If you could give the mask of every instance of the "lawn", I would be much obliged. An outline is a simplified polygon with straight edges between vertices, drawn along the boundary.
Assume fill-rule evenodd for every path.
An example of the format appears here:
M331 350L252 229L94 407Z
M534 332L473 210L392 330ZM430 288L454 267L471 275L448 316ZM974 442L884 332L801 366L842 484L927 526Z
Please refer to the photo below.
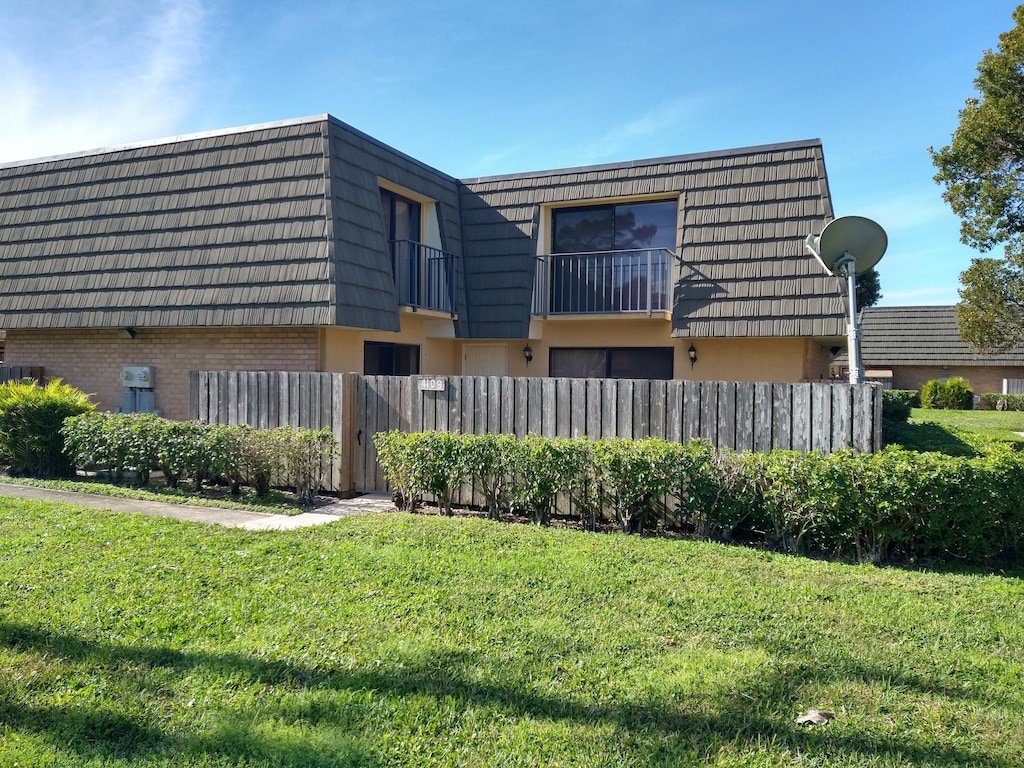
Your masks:
M0 498L0 766L796 766L1017 766L1024 751L1024 574L912 572L823 562L707 543L606 535L404 514L364 516L299 531L254 533ZM811 706L836 712L827 726L798 726L793 720Z
M1024 427L1024 411L966 411L923 409L913 409L909 421L904 424L883 424L883 436L887 444L897 444L911 450L924 451L936 451L954 455L973 455L985 449L985 445L993 440L1014 444L1019 450L1024 450Z

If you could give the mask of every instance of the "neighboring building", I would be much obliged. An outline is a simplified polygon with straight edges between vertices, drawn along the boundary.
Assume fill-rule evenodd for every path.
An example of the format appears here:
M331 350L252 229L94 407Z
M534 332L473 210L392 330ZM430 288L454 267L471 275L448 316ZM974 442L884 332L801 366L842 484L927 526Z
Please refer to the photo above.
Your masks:
M961 338L953 306L874 307L865 309L859 314L862 333L861 357L869 379L891 379L891 387L897 389L920 389L929 379L945 380L953 376L966 378L976 395L1002 391L1003 379L1024 379L1024 346L1006 353L980 354L973 351ZM845 345L834 363L841 367L846 365Z
M105 409L120 405L122 366L151 365L156 408L172 418L186 417L189 369L277 370L542 376L589 376L795 381L827 378L830 348L845 341L844 293L837 279L823 275L802 242L833 218L821 143L817 140L543 172L457 180L325 115L0 166L0 329L6 329L6 365L36 365L95 395Z

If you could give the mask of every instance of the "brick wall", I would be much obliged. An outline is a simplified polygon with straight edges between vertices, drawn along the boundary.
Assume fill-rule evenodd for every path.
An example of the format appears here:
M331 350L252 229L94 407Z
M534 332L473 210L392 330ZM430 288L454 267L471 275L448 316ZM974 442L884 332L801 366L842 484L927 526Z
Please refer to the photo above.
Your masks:
M1021 367L979 366L953 366L948 369L948 376L958 376L967 380L976 395L987 393L1002 392L1002 378L1024 378ZM941 378L940 374L945 372L934 366L894 366L892 370L894 375L893 387L897 389L919 389L929 380Z
M119 374L123 365L152 365L156 408L167 418L183 420L188 418L188 370L262 370L319 371L319 330L312 328L203 328L198 329L140 329L135 339L119 338L119 330L57 330L7 331L5 365L43 366L48 378L60 378L69 384L93 395L101 410L113 410L120 407L122 388Z

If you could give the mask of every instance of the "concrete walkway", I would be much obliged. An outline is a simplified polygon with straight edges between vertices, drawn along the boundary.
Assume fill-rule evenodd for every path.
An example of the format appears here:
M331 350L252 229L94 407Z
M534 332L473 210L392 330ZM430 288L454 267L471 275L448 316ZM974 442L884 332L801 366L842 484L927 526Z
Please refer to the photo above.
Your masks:
M254 530L286 530L328 523L347 516L364 513L390 511L395 509L389 495L382 493L370 493L350 499L336 501L312 511L294 515L288 515L120 498L4 483L0 483L0 496L22 498L84 506L117 512L169 517L185 521L219 525Z

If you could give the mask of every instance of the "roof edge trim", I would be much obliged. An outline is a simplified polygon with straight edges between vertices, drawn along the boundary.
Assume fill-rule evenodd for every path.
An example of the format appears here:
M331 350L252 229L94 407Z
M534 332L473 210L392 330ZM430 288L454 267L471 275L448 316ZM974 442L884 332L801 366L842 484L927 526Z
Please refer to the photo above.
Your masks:
M566 173L634 168L651 165L700 160L804 148L822 147L821 138L761 145L678 155L593 165L587 165L520 173L513 173L471 178L459 179L464 184L484 183L492 181L529 178L536 178Z
M136 142L84 150L63 154L0 163L0 169L23 167L51 162L81 158L111 153L228 135L245 133L317 122L332 119L330 115L325 113L306 117L267 122L235 127L198 132Z

